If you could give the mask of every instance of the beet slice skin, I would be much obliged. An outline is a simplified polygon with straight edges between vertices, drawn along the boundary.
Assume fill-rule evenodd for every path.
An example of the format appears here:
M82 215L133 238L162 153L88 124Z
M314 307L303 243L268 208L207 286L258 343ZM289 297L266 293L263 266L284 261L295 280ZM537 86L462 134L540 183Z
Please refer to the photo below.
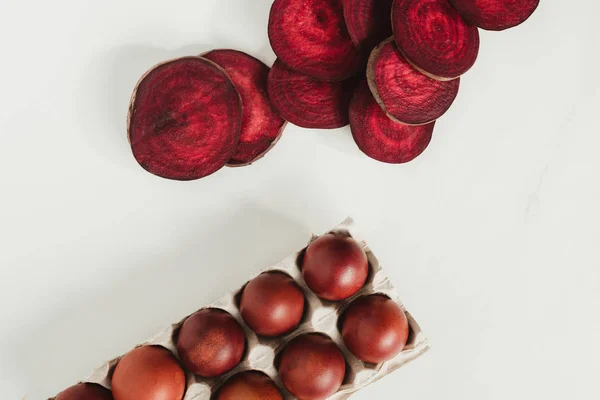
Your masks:
M454 6L465 19L472 24L486 30L499 31L514 27L521 24L529 18L537 8L539 4L539 0L451 0Z
M339 82L332 82L319 80L295 71L286 66L281 60L277 59L271 69L268 80L268 91L270 100L277 111L288 121L300 127L320 129L331 129L343 127L349 123L348 110L356 80L352 79Z
M398 50L393 38L389 38L374 49L370 56L367 71L367 77L371 91L377 101L390 118L402 123L413 125L419 125L429 123L439 118L449 109L456 97L459 89L460 78L449 81L441 81L430 78L414 68L403 56Z
M379 106L370 91L367 82L363 81L356 89L350 105L350 124L353 137L361 151L371 158L382 162L396 164L409 162L421 154L427 147L430 142L435 122L426 125L412 126L398 123L390 119Z
M479 49L479 33L476 27L466 22L448 0L395 0L392 10L392 22L395 39L399 48L410 62L423 72L436 79L449 80L459 77L470 69L476 61Z
M393 0L345 0L343 5L344 11L344 16L348 31L355 45L360 49L371 49L388 37L392 35L391 12Z
M261 61L243 52L229 49L217 49L201 56L216 63L227 72L241 96L243 109L242 117L241 136L236 150L228 164L234 166L240 166L250 164L265 155L277 141L283 131L286 121L278 115L269 100L267 90L267 82L270 68Z
M356 74L366 61L364 55L360 53L353 43L344 21L343 0L275 0L271 8L268 26L269 39L274 52L281 60L291 68L304 74L325 80L338 81L346 79Z
M225 165L231 158L239 142L242 119L242 105L240 95L225 71L212 61L199 57L184 57L161 64L151 69L142 77L133 93L128 118L128 134L134 156L140 165L151 173L165 178L177 180L190 180L202 178L215 172Z

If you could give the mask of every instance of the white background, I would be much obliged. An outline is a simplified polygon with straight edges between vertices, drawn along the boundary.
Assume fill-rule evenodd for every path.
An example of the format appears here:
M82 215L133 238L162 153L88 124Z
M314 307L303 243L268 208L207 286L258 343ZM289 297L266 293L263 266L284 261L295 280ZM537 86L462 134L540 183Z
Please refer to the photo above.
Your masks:
M266 34L270 0L58 1L3 1L0 5L1 62L0 67L0 399L43 399L79 380L107 359L122 353L170 323L238 286L256 269L271 264L303 246L312 232L320 233L350 215L354 217L399 288L404 301L430 338L433 348L424 357L356 395L355 399L600 399L597 379L600 372L600 178L600 119L598 2L590 0L569 1L545 0L527 24L503 33L482 32L479 62L462 80L460 95L449 113L438 123L430 148L415 162L400 167L378 163L360 153L346 128L334 131L311 131L289 126L275 149L256 165L240 169L224 169L204 180L183 183L160 179L142 170L131 156L124 131L130 93L139 76L153 64L172 57L200 53L212 48L231 47L247 51L270 64L274 59Z

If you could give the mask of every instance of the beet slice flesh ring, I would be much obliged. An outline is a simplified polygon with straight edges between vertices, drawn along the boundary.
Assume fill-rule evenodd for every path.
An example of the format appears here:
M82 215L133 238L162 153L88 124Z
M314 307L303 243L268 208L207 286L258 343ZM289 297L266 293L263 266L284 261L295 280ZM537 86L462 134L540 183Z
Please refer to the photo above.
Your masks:
M539 5L539 0L450 0L459 12L468 22L485 30L499 31L511 28L519 25L524 22L532 15Z
M130 106L128 120L128 134L133 154L140 165L151 173L165 178L177 180L190 180L202 178L215 172L225 165L231 158L239 141L242 118L242 108L240 95L224 70L211 61L198 57L186 57L163 63L149 70L140 80L133 94Z
M306 0L302 1L294 0L275 0L271 8L268 27L269 39L273 50L280 60L291 68L306 75L325 80L340 81L351 77L358 72L366 60L355 46L345 25L342 0Z
M241 96L243 113L240 140L236 149L228 165L233 166L247 165L259 159L274 146L283 131L286 121L280 117L272 106L268 97L267 84L270 68L259 60L241 51L226 49L220 49L209 52L201 56L216 63L227 72Z
M390 118L402 123L413 125L427 124L441 117L450 107L458 94L460 78L449 81L441 81L430 78L414 68L403 56L398 50L393 38L389 38L374 49L370 56L367 71L367 77L371 91L377 101Z
M274 107L284 119L300 127L319 129L333 129L345 126L349 123L348 112L350 100L356 81L353 79L340 82L332 82L320 80L294 71L277 59L270 71L268 82L268 89L269 97Z
M448 0L395 0L392 10L392 22L395 40L399 48L408 60L421 71L436 79L445 80L455 79L469 70L476 61L479 50L479 36L478 29L464 20Z
M365 49L369 50L388 37L392 35L391 12L393 0L345 0L343 5L344 11L344 18L350 35L355 45L360 49Z
M405 163L414 159L422 153L430 143L435 122L426 125L412 126L398 123L388 118L376 102L369 89L367 82L363 81L356 89L350 105L350 124L353 137L361 151L371 158L382 162L396 164Z

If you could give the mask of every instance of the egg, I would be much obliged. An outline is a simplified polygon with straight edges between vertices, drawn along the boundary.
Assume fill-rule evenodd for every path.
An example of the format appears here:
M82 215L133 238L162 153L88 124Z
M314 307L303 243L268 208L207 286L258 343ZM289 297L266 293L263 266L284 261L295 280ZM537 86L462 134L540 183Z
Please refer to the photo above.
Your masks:
M61 392L54 400L114 400L110 390L98 384L92 383L80 383L70 387Z
M365 284L369 271L368 259L364 251L357 241L347 235L336 233L330 233L320 237L308 246L303 257L301 266L303 278L310 289L318 296L326 300L337 301L350 297L359 291Z
M311 333L296 337L286 345L281 354L278 370L282 381L287 390L299 399L306 400L320 400L325 399L337 392L344 380L346 368L345 360L343 354L337 345L327 336L315 333Z
M178 353L185 368L202 377L215 377L223 374L234 368L241 360L245 351L245 337L243 329L236 319L226 311L214 308L208 308L196 312L185 320L179 331L176 342Z
M226 382L219 391L216 400L283 400L281 392L275 383L264 373L256 371L246 371L235 375Z
M258 276L249 282L243 290L240 302L240 312L245 323L255 332L259 335L270 337L280 336L296 328L301 321L304 310L305 297L297 283L287 274L279 272L267 272Z
M397 303L385 296L376 294L377 295L364 296L357 299L348 307L342 318L342 336L345 344L356 357L365 362L377 364L388 360L400 353L406 344L410 331L407 316Z
M185 394L186 386L186 376L181 366L173 354L165 348L158 346L143 346L132 350L120 359L114 371L111 382L114 400L181 400Z

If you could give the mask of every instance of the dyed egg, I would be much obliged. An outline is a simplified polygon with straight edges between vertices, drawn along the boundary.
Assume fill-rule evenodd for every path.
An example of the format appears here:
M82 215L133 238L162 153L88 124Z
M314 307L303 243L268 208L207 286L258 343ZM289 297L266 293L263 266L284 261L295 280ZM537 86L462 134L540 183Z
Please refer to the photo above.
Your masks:
M115 400L181 400L185 394L186 386L186 376L178 361L170 351L160 346L143 346L135 349L126 354L118 363L114 371L111 383L113 394Z
M209 308L198 311L186 319L179 331L176 345L181 361L185 368L202 377L216 377L233 369L242 359L245 349L245 337L243 329L235 318L226 311L213 308Z
M259 335L270 337L280 336L296 328L301 321L303 315L305 299L302 291L293 279L286 274L278 272L266 272L256 277L247 284L243 291L240 302L240 312L246 324Z
M257 371L246 371L235 375L227 381L219 391L216 400L283 400L281 392L275 383L265 374Z
M330 233L320 237L308 246L304 255L301 268L304 279L309 288L318 296L326 300L337 301L345 299L357 293L365 284L369 271L369 266L366 254L358 242L346 235Z
M328 337L320 334L310 333L295 338L282 350L279 366L279 374L284 385L290 393L302 400L320 400L325 399L337 392L344 380L346 368L345 360L340 348Z
M355 356L365 362L377 364L388 360L400 353L406 344L409 334L409 325L406 315L399 305L384 295L371 295L358 298L348 308L344 314L342 325L342 336L345 344Z
M110 390L98 384L92 383L81 383L70 387L61 392L56 398L55 400L114 400Z

